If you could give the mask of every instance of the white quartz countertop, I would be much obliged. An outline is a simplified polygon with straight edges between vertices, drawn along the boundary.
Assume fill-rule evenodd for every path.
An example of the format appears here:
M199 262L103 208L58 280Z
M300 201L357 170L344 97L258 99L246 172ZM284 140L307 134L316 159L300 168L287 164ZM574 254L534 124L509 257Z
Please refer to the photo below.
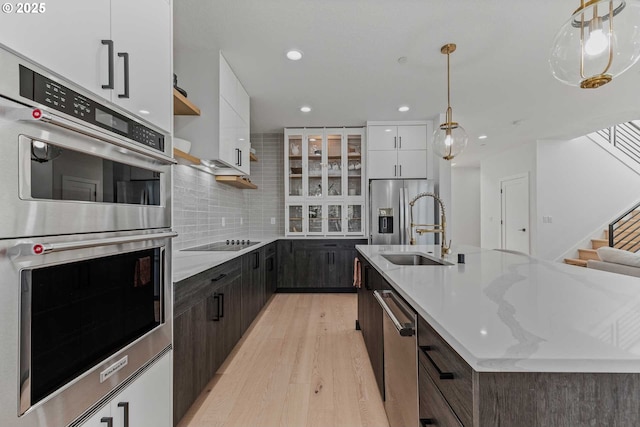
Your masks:
M254 245L238 251L195 251L173 250L172 267L173 271L172 275L174 284L180 281L199 273L222 264L237 257L253 251L278 240L278 237L270 237L272 238L250 239L249 240L259 242Z
M451 254L446 258L455 265L445 266L403 266L391 264L380 254L399 252L439 253L439 246L406 246L358 245L357 249L391 284L396 290L476 371L495 372L525 371L538 372L610 372L617 373L640 372L640 278L534 259L525 255L461 246L456 251L465 254L465 264L456 264L457 254Z

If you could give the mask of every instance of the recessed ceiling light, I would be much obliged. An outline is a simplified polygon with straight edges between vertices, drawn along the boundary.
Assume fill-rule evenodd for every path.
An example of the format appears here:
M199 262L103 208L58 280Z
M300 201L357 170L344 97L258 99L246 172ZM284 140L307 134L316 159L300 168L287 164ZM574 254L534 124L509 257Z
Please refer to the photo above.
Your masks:
M398 111L402 112L406 112L409 111L410 108L407 106L402 106L398 108Z
M301 51L295 50L291 50L286 53L286 57L291 60L293 61L297 61L301 59L303 55Z
M481 140L488 138L487 137L487 135L481 135L477 138Z
M305 112L306 113L311 111L311 108L308 106L304 106L300 108L301 113L302 112Z

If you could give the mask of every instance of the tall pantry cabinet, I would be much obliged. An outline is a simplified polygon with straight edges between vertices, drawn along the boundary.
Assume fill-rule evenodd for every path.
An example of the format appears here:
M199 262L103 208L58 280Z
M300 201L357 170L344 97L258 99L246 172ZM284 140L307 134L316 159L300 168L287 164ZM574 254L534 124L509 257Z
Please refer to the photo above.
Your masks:
M364 219L365 207L364 136L364 128L287 128L285 132L284 156L285 160L285 223L287 236L363 236L365 228Z

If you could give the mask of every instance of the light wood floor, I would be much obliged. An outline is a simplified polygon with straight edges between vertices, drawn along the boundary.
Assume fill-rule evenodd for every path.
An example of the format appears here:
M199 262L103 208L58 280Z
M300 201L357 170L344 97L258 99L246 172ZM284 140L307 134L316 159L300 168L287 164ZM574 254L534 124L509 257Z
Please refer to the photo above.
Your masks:
M178 427L226 426L231 427L272 427L334 426L355 427L362 426L389 427L361 333L355 330L355 320L357 316L357 300L355 294L276 294L266 306L207 387L182 420Z

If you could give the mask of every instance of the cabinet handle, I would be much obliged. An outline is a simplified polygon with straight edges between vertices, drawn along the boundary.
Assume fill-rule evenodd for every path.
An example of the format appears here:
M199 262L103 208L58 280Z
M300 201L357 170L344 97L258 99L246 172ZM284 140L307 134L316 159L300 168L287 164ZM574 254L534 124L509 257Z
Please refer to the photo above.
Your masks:
M399 140L399 144L398 148L401 149L402 138L400 135Z
M399 165L399 176L402 177L402 165Z
M219 294L215 293L211 296L207 298L207 317L209 321L213 321L215 322L220 321L221 317L220 313L221 311ZM215 306L216 313L213 312Z
M124 60L124 93L122 94L118 94L118 98L129 98L129 54L125 52L120 52L119 51L118 56L123 58Z
M124 412L124 416L123 427L129 427L129 402L119 402L117 406L123 408Z
M330 252L327 252L327 264L330 264L331 263L330 258Z
M113 58L114 49L113 40L101 40L102 45L108 45L108 85L102 85L102 89L114 89L114 56Z
M397 137L394 136L394 149L397 148Z
M337 244L333 243L335 244L324 244L325 247L337 247Z
M289 251L290 253L294 252L292 250L292 245L293 247L292 241L288 242L290 243L290 247Z
M332 252L332 264L336 265L335 264L335 252Z
M223 318L224 316L224 295L223 293L219 293L218 296L218 306L219 318Z
M254 252L253 254L255 257L254 261L254 265L253 269L258 269L260 265L259 260L259 252Z
M427 418L425 419L420 419L420 422L422 426L431 425L435 425L435 421L433 419Z
M242 150L239 150L239 166L242 166Z
M394 177L397 176L397 165L394 165Z
M107 427L113 427L113 417L102 417L100 421L100 423L106 423Z
M211 282L216 282L222 279L227 276L227 275L223 273L224 274L221 274L215 278L211 279Z
M273 271L273 258L271 257L269 258L267 258L268 263L267 266L267 271Z
M441 380L450 380L454 379L454 377L453 373L440 371L440 369L435 363L428 353L428 351L432 350L430 346L420 346L420 348L434 368L435 368Z

